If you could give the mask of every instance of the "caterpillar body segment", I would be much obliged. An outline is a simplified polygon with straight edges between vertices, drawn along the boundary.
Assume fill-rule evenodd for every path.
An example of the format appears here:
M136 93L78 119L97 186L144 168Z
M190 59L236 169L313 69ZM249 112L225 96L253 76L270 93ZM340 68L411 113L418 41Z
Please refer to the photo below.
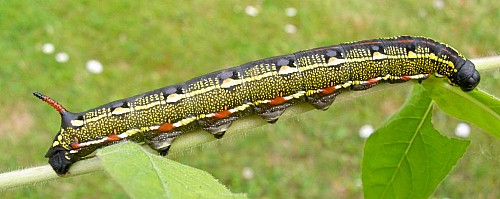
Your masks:
M39 93L33 94L56 109L62 117L61 127L45 157L49 158L49 162L58 175L65 175L72 163L87 157L99 148L126 140L147 144L163 155L167 154L170 144L180 135L201 128L211 133L217 138L221 138L234 120L256 113L270 123L275 122L287 108L299 103L309 103L317 109L326 110L340 93L352 90L364 90L384 82L397 83L413 80L421 81L432 75L448 78L451 84L459 86L465 91L472 91L480 81L480 76L473 64L448 45L422 37L399 36L395 37L354 42L306 50L290 54L254 61L235 67L214 72L174 85L158 89L128 98L115 101L81 113L73 113L68 111L57 102Z

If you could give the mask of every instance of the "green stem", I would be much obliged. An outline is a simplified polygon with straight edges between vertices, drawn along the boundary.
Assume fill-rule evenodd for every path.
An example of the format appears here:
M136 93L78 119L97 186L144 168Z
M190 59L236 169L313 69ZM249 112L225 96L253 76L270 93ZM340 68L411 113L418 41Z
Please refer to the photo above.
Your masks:
M8 172L0 174L0 191L13 188L36 184L37 183L61 179L62 177L57 176L49 165L35 167ZM201 130L192 132L179 136L172 145L169 156L171 158L181 155L183 152L208 142L211 142L216 140L212 135ZM268 124L258 116L253 115L248 117L243 118L234 122L225 134L224 139L233 138L241 135L247 131L245 130ZM80 161L74 164L70 169L70 173L63 178L101 171L103 169L99 158L92 158ZM362 96L372 93L397 87L411 85L411 83L403 84L382 84L368 90L353 92L347 92L340 95L336 98L336 103ZM470 60L475 63L477 71L484 71L500 69L500 56L493 56L474 59ZM284 119L292 117L298 114L314 109L310 106L304 103L299 105L291 107L286 111L280 119ZM415 83L415 81L410 82Z
M50 165L46 165L42 166L34 167L12 171L0 174L0 191L34 184L44 182L55 180L63 178L58 176L53 170ZM97 158L92 158L80 161L79 164L73 164L71 171L71 175L64 176L64 178L69 177L91 173L102 170L102 166L100 160Z
M488 57L484 57L473 59L470 60L475 64L477 70L480 71L485 71L489 70L500 69L500 56L492 56Z

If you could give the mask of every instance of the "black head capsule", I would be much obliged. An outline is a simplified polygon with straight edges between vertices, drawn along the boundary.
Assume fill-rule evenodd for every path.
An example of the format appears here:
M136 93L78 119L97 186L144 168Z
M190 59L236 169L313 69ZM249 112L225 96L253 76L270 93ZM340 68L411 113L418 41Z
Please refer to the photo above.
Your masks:
M67 173L71 165L79 159L78 157L70 153L70 149L64 143L63 138L61 135L64 131L63 126L67 126L69 121L75 116L69 112L60 104L54 100L49 97L37 92L32 93L38 98L45 102L49 105L53 107L61 115L62 121L61 129L56 135L52 144L45 156L47 158L49 158L49 163L58 175L63 175Z
M460 87L463 91L467 92L471 91L479 84L480 80L480 75L478 71L476 70L474 65L470 60L466 60L461 66L457 67L458 69L457 73L456 73L451 77L450 78L451 82L452 82Z

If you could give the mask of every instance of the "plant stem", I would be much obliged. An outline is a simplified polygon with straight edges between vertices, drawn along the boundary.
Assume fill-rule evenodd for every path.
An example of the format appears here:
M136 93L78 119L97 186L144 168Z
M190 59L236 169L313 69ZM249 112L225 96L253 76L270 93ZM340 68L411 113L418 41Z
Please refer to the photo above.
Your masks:
M17 170L0 174L0 191L3 191L7 189L10 189L38 183L50 181L63 178L86 174L102 170L102 167L99 158L91 158L84 160L80 161L79 164L74 164L71 169L71 174L63 177L58 176L53 170L50 165L47 165Z

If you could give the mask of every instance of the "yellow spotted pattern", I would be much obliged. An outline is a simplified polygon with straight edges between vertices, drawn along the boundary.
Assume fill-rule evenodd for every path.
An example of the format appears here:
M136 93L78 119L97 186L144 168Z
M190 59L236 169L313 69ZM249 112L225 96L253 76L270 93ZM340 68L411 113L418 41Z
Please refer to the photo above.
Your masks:
M60 145L68 150L72 150L70 144L75 142L82 143L98 140L112 134L118 135L127 132L124 136L128 139L141 142L166 123L174 125L183 132L198 128L196 121L207 119L217 113L228 109L233 113L241 113L238 117L252 113L253 106L259 106L270 107L267 103L278 97L284 97L288 100L301 98L319 93L322 89L333 86L347 87L358 84L373 78L377 78L385 80L395 80L404 76L420 77L421 74L437 74L445 76L450 76L457 72L450 56L457 56L461 59L465 59L451 47L422 37L396 37L379 40L370 40L343 44L297 52L293 54L270 58L244 64L240 66L216 72L190 80L185 83L159 89L134 97L114 102L86 112L77 114L82 118L76 118L71 122L73 126L61 128L60 135L52 145ZM77 155L81 157L89 154L97 148L115 142L103 142L78 150ZM439 55L437 49L445 48L454 55L443 54ZM418 42L404 42L412 39L418 40Z

